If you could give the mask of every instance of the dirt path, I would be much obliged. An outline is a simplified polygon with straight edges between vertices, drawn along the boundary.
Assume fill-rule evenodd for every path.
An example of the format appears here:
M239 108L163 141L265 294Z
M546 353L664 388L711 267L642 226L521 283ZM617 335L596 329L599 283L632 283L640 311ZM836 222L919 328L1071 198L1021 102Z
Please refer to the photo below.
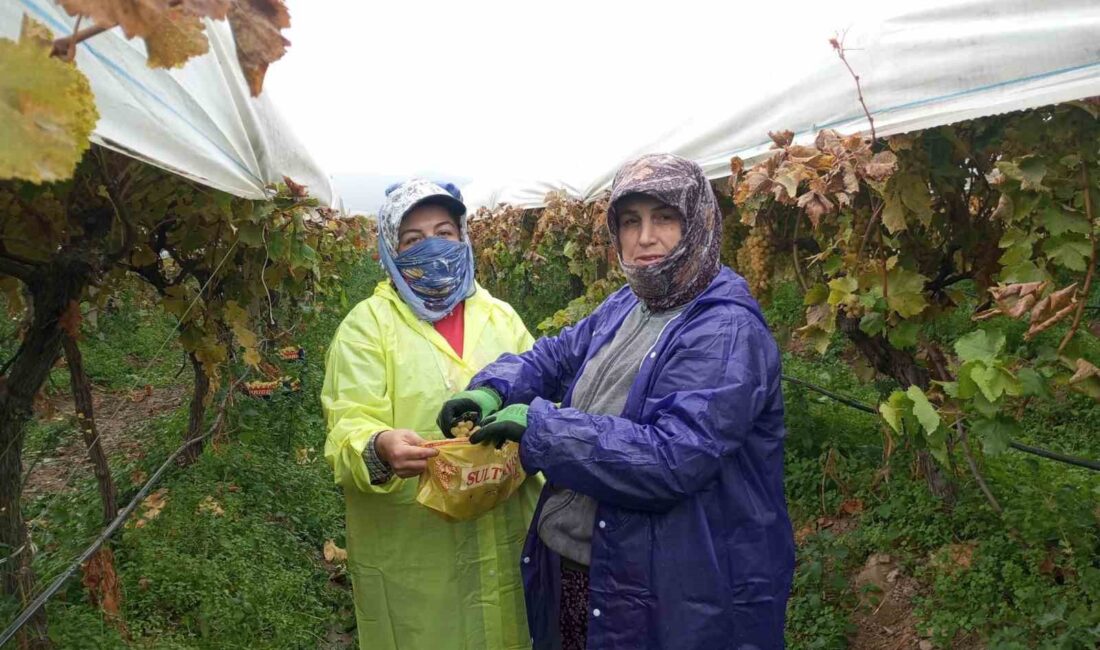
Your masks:
M172 386L161 388L148 388L132 392L110 392L93 387L93 400L97 425L105 452L109 458L122 454L128 459L137 459L144 455L143 442L127 434L150 420L170 412L181 406L187 397L186 386ZM92 470L83 441L75 427L64 433L62 446L45 454L35 462L35 458L29 457L24 461L30 469L24 487L24 498L32 499L40 495L72 490L78 476L91 476ZM71 397L64 392L53 395L44 409L45 417L57 420L72 420L75 415ZM75 462L82 467L73 468Z

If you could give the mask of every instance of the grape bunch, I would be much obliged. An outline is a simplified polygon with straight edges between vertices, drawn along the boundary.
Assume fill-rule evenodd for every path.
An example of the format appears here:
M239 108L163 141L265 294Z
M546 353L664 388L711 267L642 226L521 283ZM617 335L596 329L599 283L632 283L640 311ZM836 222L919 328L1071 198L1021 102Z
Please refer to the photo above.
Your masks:
M758 297L766 294L771 286L771 278L774 271L774 261L775 247L769 232L765 226L758 223L749 231L737 253L738 270L747 281L753 294Z
M467 438L481 427L475 425L474 420L477 414L468 413L463 415L463 419L459 421L451 427L450 432L453 438Z

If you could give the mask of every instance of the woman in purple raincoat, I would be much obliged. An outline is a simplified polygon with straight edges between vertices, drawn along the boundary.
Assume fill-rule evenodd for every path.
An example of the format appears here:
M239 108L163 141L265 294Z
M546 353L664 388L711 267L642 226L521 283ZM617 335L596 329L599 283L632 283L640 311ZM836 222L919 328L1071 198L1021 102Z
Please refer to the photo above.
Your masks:
M583 321L521 355L505 355L476 375L467 390L446 402L439 416L443 429L473 410L483 425L472 441L501 445L506 439L520 442L520 459L528 472L542 472L548 479L521 558L529 623L536 650L738 650L782 648L785 611L794 563L793 537L783 491L784 430L779 351L744 278L720 264L721 215L710 185L696 164L673 155L648 155L626 164L615 177L607 219L628 283Z

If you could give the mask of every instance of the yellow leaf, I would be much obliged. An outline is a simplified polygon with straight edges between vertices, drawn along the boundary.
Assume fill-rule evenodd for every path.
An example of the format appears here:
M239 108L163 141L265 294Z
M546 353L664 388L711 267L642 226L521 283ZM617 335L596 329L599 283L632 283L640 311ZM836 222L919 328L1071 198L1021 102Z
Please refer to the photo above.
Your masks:
M218 502L211 496L208 495L198 506L197 511L201 513L204 512L208 512L216 516L223 516L225 512Z
M346 550L337 546L334 541L330 539L325 542L323 551L324 557L327 562L346 563L348 558Z
M257 367L262 362L262 358L258 351L254 348L247 348L243 356L243 359L245 363L253 367Z
M54 37L51 31L44 25L36 21L26 14L24 14L21 25L20 38L20 42L31 41L36 43L43 47L48 47L52 49Z
M148 55L148 65L153 68L174 68L183 66L190 58L204 54L208 51L209 45L201 18L180 7L174 7L165 13L163 18L151 34L144 38Z
M74 65L50 56L50 48L42 45L36 27L24 30L29 35L18 43L0 38L0 144L0 178L17 178L38 183L71 178L76 165L89 146L89 138L98 118L94 99L87 79Z

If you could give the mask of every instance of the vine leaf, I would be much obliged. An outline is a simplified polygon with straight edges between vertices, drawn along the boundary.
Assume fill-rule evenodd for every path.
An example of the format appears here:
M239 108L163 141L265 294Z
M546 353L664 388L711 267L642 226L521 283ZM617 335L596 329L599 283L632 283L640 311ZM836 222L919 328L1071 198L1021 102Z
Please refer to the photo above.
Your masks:
M902 422L902 418L905 411L908 410L910 400L907 398L906 394L899 391L894 391L887 401L879 404L879 411L890 427L897 433L903 433Z
M875 181L883 181L890 177L897 169L898 160L897 155L890 151L883 151L873 155L870 161L863 166L863 175L869 179Z
M938 413L922 389L918 386L912 385L907 389L906 394L913 403L913 413L924 429L926 433L930 436L940 427L941 419Z
M88 81L74 65L50 56L50 49L37 36L45 28L24 16L22 36L18 43L0 38L0 143L0 178L17 178L37 183L67 179L73 175L76 165L90 145L89 138L98 119L95 103Z
M903 318L909 318L919 315L929 305L923 292L927 277L899 266L891 270L887 276L889 287L887 301L890 308Z
M1076 233L1086 235L1090 233L1090 225L1086 217L1074 213L1068 212L1057 206L1051 205L1043 212L1042 226L1055 238L1067 233Z
M243 308L234 300L229 300L225 306L226 320L232 329L238 345L245 350L244 361L255 368L261 363L262 359L257 349L259 342L257 335L248 327L249 319L248 311Z
M1091 244L1086 236L1075 233L1066 233L1055 237L1051 237L1043 243L1043 250L1052 261L1070 270L1081 272L1087 270L1087 263L1091 255Z
M972 427L973 432L981 438L984 454L991 456L997 455L1007 450L1012 438L1017 437L1020 432L1019 426L1013 421L1004 417L998 417L991 419L982 419L975 421Z
M237 49L238 59L253 96L258 96L262 91L263 82L269 64L281 58L285 53L289 42L279 31L290 26L289 12L281 0L237 0L229 11L229 21L232 27Z
M1005 335L998 330L989 330L979 329L965 335L957 340L954 347L957 354L963 362L980 361L991 366L1005 344Z
M201 18L197 15L181 7L173 7L164 13L162 20L145 39L148 56L148 66L155 68L174 68L183 66L190 58L204 54L209 50L209 44Z
M888 194L885 199L882 210L882 221L888 232L892 235L907 229L905 213L901 200L896 196L892 194Z
M979 362L974 364L969 373L970 378L990 403L995 403L1003 394L1018 394L1020 391L1014 377L1006 370L998 366L987 366Z
M83 15L92 19L97 25L104 26L119 25L127 38L144 37L154 32L168 6L167 0L59 0L59 4L72 16Z

